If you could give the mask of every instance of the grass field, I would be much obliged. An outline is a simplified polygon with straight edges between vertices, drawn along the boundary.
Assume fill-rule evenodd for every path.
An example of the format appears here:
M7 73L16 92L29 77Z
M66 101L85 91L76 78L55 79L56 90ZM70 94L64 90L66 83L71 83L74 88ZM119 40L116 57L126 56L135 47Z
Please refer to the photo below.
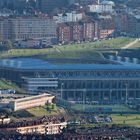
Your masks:
M125 126L136 127L140 128L140 115L131 115L129 114L125 115L121 115L117 114L119 115L115 114L117 115L113 115L109 116L112 118L112 123L98 124L81 124L77 126L80 127L89 127L87 128L92 127L90 128L97 126L111 125L115 125L113 124L117 125L121 125Z
M53 47L55 48L43 49L13 49L8 51L2 52L0 54L0 58L18 57L36 56L42 55L46 55L48 59L49 58L66 58L64 57L71 58L79 58L84 57L87 52L89 57L89 55L93 57L95 56L90 52L96 52L96 49L99 48L103 49L105 45L106 46L109 46L109 48L120 48L126 45L135 40L136 39L130 38L114 38L116 39L106 40L98 41L90 43L76 44L69 45L57 46Z
M140 115L121 115L123 116L119 115L111 115L113 121L112 124L116 124L125 125L139 127L140 129Z
M84 109L89 108L112 108L112 111L115 112L134 112L134 110L132 110L127 107L123 105L84 105ZM83 105L81 104L74 104L73 106L72 104L72 109L79 110L81 110L82 112L83 108Z

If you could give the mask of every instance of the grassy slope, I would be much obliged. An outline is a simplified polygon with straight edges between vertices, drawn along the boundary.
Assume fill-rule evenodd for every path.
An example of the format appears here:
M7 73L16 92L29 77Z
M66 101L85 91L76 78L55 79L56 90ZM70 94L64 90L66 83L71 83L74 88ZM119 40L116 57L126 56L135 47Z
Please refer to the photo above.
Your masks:
M139 42L135 44L130 48L140 48L140 42Z
M108 40L104 40L88 43L79 44L73 45L64 45L64 47L75 47L73 48L78 47L87 47L98 48L102 48L104 46L108 46L112 48L120 48L126 45L135 40L134 38L126 38L118 37L120 38L116 38Z
M34 116L37 117L47 115L57 115L59 113L58 109L59 108L55 106L54 109L51 109L51 105L50 104L49 109L50 111L47 110L46 106L42 107L36 107L29 109L25 110Z
M19 92L25 92L23 90L16 85L12 83L9 81L7 81L3 79L1 79L0 82L0 89L11 89L15 90Z
M14 112L13 115L15 118L32 118L41 117L45 115L58 115L63 112L62 111L60 108L58 108L54 103L54 107L52 110L52 105L49 105L48 108L49 106L49 110L47 110L47 106L41 106L37 107L35 107L27 109Z
M66 56L71 57L69 56L73 57L74 52L80 51L78 52L89 51L96 51L96 48L103 48L105 46L109 46L111 48L120 48L126 45L135 40L136 39L128 38L114 38L116 39L106 40L98 41L90 43L76 44L72 45L56 46L55 48L45 49L14 49L4 52L0 53L0 58L15 57L19 57L19 56L23 57L28 56L45 55L50 58ZM66 55L63 54L67 53L66 54ZM75 54L74 56L76 56Z

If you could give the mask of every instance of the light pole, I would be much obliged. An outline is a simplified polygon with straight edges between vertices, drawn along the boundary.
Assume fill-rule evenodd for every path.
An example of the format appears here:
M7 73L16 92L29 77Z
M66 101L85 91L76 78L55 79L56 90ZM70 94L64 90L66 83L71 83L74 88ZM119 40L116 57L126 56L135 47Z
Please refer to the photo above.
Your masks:
M84 104L85 106L85 96L84 96L86 93L86 89L83 89L83 112L85 108Z
M65 84L61 83L61 93L60 97L62 100L63 96L63 85Z
M128 100L128 83L125 83L126 87L126 99L125 102L127 106Z
M111 93L112 95L112 90L110 88L110 104L112 99Z

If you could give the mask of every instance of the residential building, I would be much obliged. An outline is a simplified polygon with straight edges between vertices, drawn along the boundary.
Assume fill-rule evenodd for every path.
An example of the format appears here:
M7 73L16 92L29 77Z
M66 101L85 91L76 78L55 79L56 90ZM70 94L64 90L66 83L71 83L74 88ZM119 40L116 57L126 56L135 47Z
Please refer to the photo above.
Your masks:
M69 22L78 22L80 19L81 21L84 15L84 13L82 12L71 11L71 12L64 13L58 14L54 16L53 15L53 19L58 23Z
M84 41L93 41L95 37L95 29L96 31L94 22L83 22L83 27L84 25L83 30L84 31L83 34Z
M82 23L73 23L71 29L72 27L72 41L76 42L80 42L83 41L83 28L84 30L83 25Z
M123 32L126 33L128 28L128 18L127 14L120 13L122 14L118 14L113 17L114 25L115 25L114 28L115 26L115 31L119 32Z
M63 43L61 44L65 43L69 43L71 40L71 27L66 23L63 23L59 24L57 31L58 37L58 42Z
M88 5L89 11L89 12L100 13L112 13L114 11L113 6L112 4L94 4L92 5Z
M99 34L99 39L103 39L107 38L113 34L114 30L112 29L100 29Z
M129 15L128 18L128 28L127 33L131 36L136 37L140 37L140 15Z
M53 44L57 42L57 36L56 31L57 25L54 20L49 18L43 17L14 17L12 18L8 17L10 18L5 18L1 19L0 26L0 39L3 40L9 39L13 41L29 40L33 39L40 40L47 40L45 41L49 44Z
M81 5L87 5L91 4L96 3L99 1L97 0L69 0L69 4L72 5L72 4L79 3Z
M87 41L93 41L95 37L95 31L96 31L94 22L90 21L80 21L78 22L72 22L60 24L58 27L58 36L59 42L64 43L76 42Z
M17 132L17 133L24 134L44 134L48 135L59 134L62 132L62 129L67 127L67 122L60 122L56 123L52 122L47 122L47 124L41 124L27 125L27 127L25 123L25 126L11 127L13 128L8 127L10 128L6 127L8 128L0 128L1 133L2 132L6 132L13 133L13 134Z

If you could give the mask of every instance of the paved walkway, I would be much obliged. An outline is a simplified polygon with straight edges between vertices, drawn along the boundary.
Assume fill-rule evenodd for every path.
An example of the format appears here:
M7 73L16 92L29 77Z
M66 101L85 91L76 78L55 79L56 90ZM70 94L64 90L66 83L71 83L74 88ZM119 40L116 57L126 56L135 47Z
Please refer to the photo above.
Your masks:
M134 45L139 42L139 39L137 39L132 42L130 42L130 43L123 47L121 48L123 49L127 49L133 47L133 45Z

